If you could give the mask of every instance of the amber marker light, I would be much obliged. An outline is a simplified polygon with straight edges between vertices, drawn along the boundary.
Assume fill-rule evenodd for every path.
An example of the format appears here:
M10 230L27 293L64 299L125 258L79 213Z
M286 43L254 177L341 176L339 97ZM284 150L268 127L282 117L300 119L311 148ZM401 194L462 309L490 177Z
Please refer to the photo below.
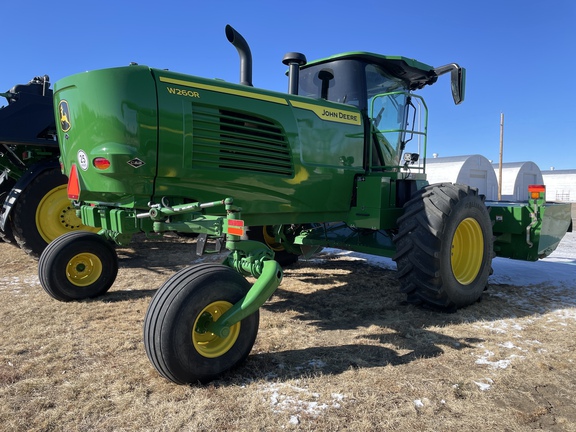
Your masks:
M540 197L540 193L544 193L546 189L545 185L529 185L528 188L529 193L532 199L539 199Z

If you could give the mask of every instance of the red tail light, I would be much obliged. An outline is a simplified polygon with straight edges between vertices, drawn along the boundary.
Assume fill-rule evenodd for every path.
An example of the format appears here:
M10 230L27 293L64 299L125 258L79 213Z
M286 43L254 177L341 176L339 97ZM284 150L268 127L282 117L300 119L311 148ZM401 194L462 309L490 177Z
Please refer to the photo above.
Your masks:
M94 167L100 170L104 170L110 167L111 164L109 160L105 158L101 157L98 157L93 160L93 163Z
M80 187L79 183L79 179L76 165L72 165L69 177L67 189L68 198L72 200L77 200L79 197Z
M546 189L545 185L529 185L528 188L529 192L545 192L546 190Z

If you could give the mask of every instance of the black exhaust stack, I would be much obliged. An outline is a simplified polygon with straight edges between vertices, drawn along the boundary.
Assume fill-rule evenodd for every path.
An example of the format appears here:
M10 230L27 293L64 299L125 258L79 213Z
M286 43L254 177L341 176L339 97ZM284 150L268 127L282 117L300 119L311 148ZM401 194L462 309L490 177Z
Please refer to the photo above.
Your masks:
M234 45L238 52L240 57L240 83L249 86L253 86L252 81L252 57L250 49L245 39L233 28L230 25L226 25L225 31L227 39Z

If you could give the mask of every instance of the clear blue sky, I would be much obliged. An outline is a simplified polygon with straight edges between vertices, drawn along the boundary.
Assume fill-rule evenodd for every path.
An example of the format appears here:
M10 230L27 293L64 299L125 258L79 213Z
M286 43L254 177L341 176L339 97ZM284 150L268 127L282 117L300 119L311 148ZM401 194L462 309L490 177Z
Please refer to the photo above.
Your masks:
M430 110L428 152L446 156L481 154L495 162L499 159L500 114L505 113L504 162L534 161L542 169L576 169L576 91L573 83L576 71L576 0L522 1L518 0L450 1L318 1L212 1L176 0L156 2L126 0L76 1L3 0L2 72L0 76L0 91L8 90L14 84L26 82L34 76L48 74L53 82L67 75L88 70L138 63L206 77L238 82L238 54L223 34L225 25L230 24L242 34L250 45L254 59L253 80L255 86L284 92L287 88L286 68L280 61L287 51L301 51L311 60L347 51L364 51L409 57L434 66L455 62L468 69L466 100L459 106L453 105L447 76L441 77L438 83L421 91Z

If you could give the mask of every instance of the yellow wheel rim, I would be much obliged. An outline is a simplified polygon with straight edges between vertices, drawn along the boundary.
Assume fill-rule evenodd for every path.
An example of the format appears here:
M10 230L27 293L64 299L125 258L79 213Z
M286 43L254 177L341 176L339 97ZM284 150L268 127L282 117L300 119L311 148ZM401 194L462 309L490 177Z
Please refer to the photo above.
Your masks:
M232 304L226 301L216 301L205 307L200 313L195 321L192 333L192 339L194 346L198 353L207 358L215 358L223 355L230 350L236 341L240 333L240 328L241 324L237 323L230 327L229 335L225 338L221 338L213 333L205 330L206 324L217 321L224 313L232 307Z
M79 230L98 232L100 228L87 227L83 225L81 219L77 217L76 211L71 204L71 202L67 195L67 185L60 185L47 193L42 199L38 205L36 211L35 221L37 229L41 237L48 243L67 232Z
M274 235L268 232L270 231L267 231L273 229L273 227L271 226L263 226L263 235L264 241L268 247L269 246L274 252L280 252L285 250L281 243L277 242Z
M451 249L451 261L452 271L454 276L460 284L465 285L472 283L478 274L483 260L484 243L481 226L474 218L466 218L458 225L453 238Z
M80 253L72 258L68 263L66 270L67 279L73 284L80 287L85 287L95 283L102 274L103 266L101 260L95 254L89 253Z

